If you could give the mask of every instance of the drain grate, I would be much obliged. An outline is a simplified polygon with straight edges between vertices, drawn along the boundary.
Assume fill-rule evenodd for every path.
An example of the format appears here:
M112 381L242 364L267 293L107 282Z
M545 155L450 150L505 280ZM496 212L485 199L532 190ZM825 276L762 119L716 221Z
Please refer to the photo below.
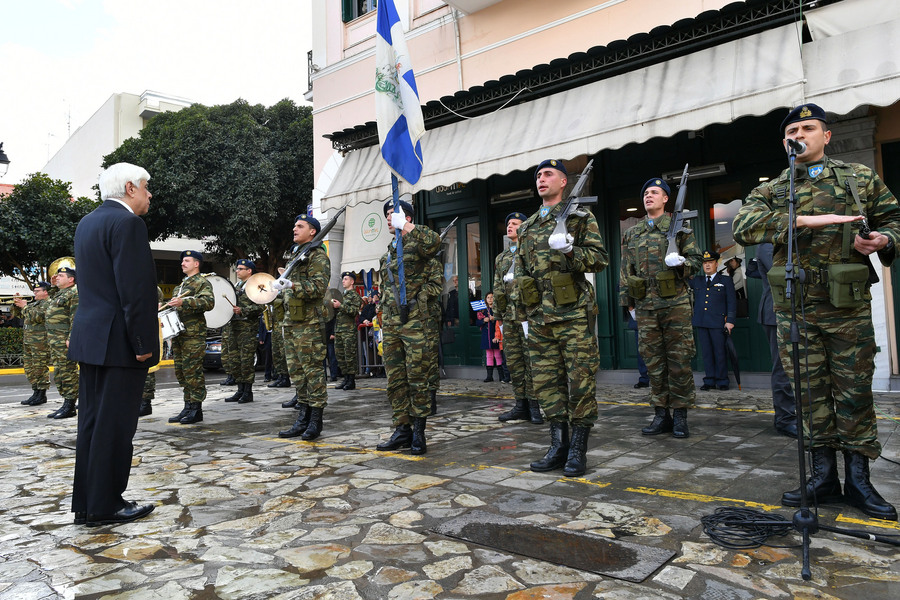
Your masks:
M637 583L641 582L669 560L675 553L668 550L600 537L592 534L540 526L521 520L479 511L472 512L443 523L432 529L435 533L493 548L581 570Z

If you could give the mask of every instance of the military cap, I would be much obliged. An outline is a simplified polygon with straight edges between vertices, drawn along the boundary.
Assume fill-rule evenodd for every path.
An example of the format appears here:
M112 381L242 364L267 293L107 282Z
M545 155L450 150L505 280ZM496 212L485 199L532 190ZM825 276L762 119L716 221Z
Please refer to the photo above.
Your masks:
M642 188L640 196L642 197L647 189L651 187L658 187L662 189L667 196L671 196L671 191L669 186L664 179L660 178L652 178L645 183Z
M67 267L62 267L57 270L57 274L64 273L72 277L76 277L76 270L70 267L65 266Z
M355 281L355 273L348 271L346 271L341 273L341 277L343 280L343 277L350 277L354 279Z
M51 287L51 284L45 281L40 281L33 287L38 288L42 288L46 291L49 291Z
M247 259L238 259L236 262L236 266L243 266L248 268L252 271L256 271L255 263L251 260Z
M783 133L786 127L793 123L812 119L821 121L827 123L825 112L822 108L815 104L806 104L793 108L781 123L781 132Z
M186 250L181 253L181 257L182 261L185 257L190 257L195 259L202 263L203 259L202 253L192 250Z
M568 177L568 173L562 161L557 159L547 159L540 163L536 169L534 175L535 180L539 172L543 169L548 167L553 168L563 173L564 176Z
M313 217L305 214L300 214L295 218L295 223L299 221L303 221L309 224L312 229L314 229L317 233L321 231L321 226L319 221Z
M415 211L412 205L406 201L400 200L400 207L407 216L414 217ZM393 207L392 200L388 200L388 201L384 203L383 210L384 215L387 216L389 212L393 212Z
M520 212L514 212L507 215L505 223L508 224L510 220L516 219L522 221L526 221L528 217L524 214Z
M718 261L720 257L719 253L715 251L705 251L702 256L702 262L713 261Z

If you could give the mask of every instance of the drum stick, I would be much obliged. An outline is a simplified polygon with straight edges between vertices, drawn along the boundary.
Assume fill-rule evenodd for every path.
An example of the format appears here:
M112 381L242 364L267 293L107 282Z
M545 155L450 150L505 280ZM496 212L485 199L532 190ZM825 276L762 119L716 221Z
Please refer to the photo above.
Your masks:
M236 306L236 305L230 301L230 299L224 294L222 294L221 297L224 298L234 309Z

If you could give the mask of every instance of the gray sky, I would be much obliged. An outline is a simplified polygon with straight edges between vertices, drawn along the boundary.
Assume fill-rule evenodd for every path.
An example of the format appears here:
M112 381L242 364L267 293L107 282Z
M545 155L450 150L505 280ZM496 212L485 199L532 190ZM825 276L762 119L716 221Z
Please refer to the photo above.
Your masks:
M307 85L307 52L311 49L310 2L321 0L41 0L0 0L3 35L0 44L3 68L0 78L0 140L12 164L0 183L16 184L29 174L40 171L48 160L65 142L113 93L140 94L149 90L209 105L226 104L239 98L269 106L287 97L302 105Z

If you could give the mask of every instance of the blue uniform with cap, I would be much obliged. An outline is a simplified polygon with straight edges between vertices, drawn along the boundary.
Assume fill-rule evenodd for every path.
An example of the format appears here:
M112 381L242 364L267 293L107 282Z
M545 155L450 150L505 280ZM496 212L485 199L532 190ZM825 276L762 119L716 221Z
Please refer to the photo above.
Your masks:
M691 279L690 283L694 296L694 304L692 324L696 329L697 337L699 341L705 369L704 386L708 388L717 387L726 389L729 384L727 364L725 323L735 324L736 314L736 294L731 277L718 273L711 275L701 273ZM718 261L719 253L707 251L703 255L703 261Z

